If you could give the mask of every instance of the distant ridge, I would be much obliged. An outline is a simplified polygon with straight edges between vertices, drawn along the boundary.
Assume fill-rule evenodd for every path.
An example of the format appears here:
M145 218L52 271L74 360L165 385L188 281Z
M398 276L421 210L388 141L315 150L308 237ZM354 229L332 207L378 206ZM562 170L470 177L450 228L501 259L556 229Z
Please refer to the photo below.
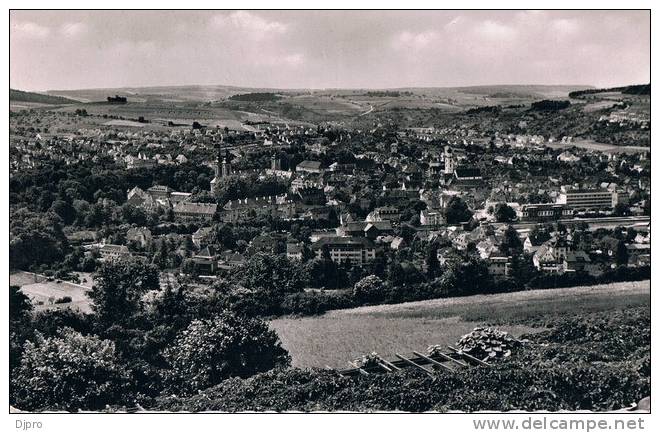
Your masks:
M39 103L56 105L61 104L75 104L79 101L63 97L43 94L31 92L22 91L10 88L10 101Z
M568 93L570 98L575 98L586 95L593 94L609 92L620 92L624 94L639 95L651 95L651 87L650 82L649 84L631 85L627 86L615 87L611 88L591 89L581 90Z

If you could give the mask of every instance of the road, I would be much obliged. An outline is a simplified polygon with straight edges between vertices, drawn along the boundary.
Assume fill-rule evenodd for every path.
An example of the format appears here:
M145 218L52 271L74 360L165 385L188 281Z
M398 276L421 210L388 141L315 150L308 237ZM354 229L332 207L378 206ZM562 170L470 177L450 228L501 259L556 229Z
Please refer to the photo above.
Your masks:
M369 107L370 107L367 111L362 113L359 115L360 117L368 114L371 113L374 109L373 105L370 104Z

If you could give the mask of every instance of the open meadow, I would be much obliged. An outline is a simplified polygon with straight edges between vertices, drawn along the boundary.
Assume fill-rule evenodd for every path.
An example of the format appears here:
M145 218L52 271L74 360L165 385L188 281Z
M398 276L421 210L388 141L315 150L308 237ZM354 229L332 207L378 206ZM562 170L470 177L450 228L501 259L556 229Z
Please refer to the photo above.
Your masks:
M391 358L396 353L409 353L414 350L423 351L431 344L453 344L463 335L477 326L492 324L517 336L543 329L544 320L557 315L617 310L642 305L650 305L650 281L642 281L557 289L537 290L521 292L442 299L332 311L318 317L290 318L279 318L271 321L269 326L277 332L293 359L293 365L297 367L348 367L347 362L374 351L385 357Z
M15 272L10 275L10 285L21 286L21 291L29 297L37 311L46 309L59 308L70 308L78 310L85 313L91 312L90 300L86 292L91 289L91 276L87 275L87 281L81 284L77 284L64 281L56 280L49 281L45 276L26 272ZM71 297L71 302L56 303L56 301L65 297Z

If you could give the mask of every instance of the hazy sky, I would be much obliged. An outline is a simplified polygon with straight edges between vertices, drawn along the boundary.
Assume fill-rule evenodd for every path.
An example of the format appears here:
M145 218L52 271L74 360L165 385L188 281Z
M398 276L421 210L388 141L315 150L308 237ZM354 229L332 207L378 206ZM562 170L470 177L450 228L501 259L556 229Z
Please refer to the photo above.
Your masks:
M646 11L400 11L388 12L316 11L12 11L10 17L10 83L12 88L36 90L159 85L208 84L294 88L359 87L454 86L488 84L586 84L605 86L650 82L650 13Z

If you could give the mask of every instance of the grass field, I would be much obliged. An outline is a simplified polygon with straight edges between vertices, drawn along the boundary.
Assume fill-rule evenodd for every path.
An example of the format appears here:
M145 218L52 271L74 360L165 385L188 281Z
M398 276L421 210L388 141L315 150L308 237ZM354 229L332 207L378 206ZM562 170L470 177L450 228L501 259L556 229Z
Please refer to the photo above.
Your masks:
M453 344L464 334L482 324L493 324L518 336L536 330L531 325L542 325L543 318L555 315L613 310L633 306L650 304L650 281L619 283L595 286L531 291L434 300L332 311L318 317L292 318L279 318L270 322L271 328L275 330L293 359L293 365L299 367L348 367L347 361L355 359L374 350L385 357L392 357L396 353L409 353L413 350L420 351L433 344Z
M86 294L88 288L83 287L83 285L91 287L91 278L88 278L88 283L79 285L63 281L59 283L55 281L49 281L42 276L35 277L35 275L27 272L18 272L10 274L10 285L16 285L21 287L21 291L30 298L36 310L40 310L54 308L71 308L86 312L91 312L90 301ZM61 304L55 304L54 301L65 296L70 296L73 302Z

